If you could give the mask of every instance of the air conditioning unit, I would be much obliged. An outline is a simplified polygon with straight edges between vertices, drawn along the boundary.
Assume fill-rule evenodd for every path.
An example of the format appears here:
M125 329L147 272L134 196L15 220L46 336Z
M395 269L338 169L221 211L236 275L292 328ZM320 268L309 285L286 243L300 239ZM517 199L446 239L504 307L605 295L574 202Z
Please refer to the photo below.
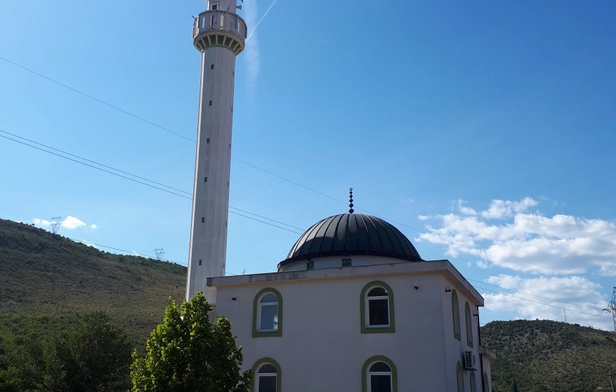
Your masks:
M465 353L464 351L464 369L467 370L476 370L475 365L475 360L476 358L474 354L470 351L466 351Z

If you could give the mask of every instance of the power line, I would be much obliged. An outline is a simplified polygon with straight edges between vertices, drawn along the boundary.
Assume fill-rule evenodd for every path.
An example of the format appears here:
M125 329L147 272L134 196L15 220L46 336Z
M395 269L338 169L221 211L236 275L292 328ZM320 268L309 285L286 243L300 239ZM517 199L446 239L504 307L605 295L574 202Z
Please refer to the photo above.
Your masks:
M517 293L527 295L533 297L547 300L562 303L568 305L578 306L576 304L569 302L559 300L547 297L544 297L520 291L517 291ZM498 288L502 290L503 288L499 286L484 282L479 280L473 279L466 279L480 284Z
M26 139L0 129L0 132L22 139L27 140L27 142L0 134L1 137L18 143L68 160L113 175L159 190L160 190L185 199L192 200L192 197L186 196L191 194L191 193L156 182L100 163L52 147L47 145ZM228 207L242 212L245 214L233 211L228 212L237 215L277 228L297 234L303 234L303 229L260 215L231 206ZM244 214L254 215L252 217ZM261 219L269 220L270 222L265 221ZM177 193L178 191L185 194ZM289 226L283 227L279 225ZM79 160L84 160L85 162Z
M61 86L81 95L87 98L114 109L134 118L170 133L187 140L192 142L196 141L169 129L150 121L102 100L88 94L77 89L60 82L52 78L46 76L31 69L14 62L10 60L0 56L0 60L2 60L13 65L33 74L45 79L51 82Z
M146 123L175 135L192 142L196 143L195 139L188 138L167 128L132 113L81 91L56 80L10 60L0 56L0 59L19 68L36 75L88 98ZM341 203L346 204L346 201L331 196L299 183L247 162L232 156L232 159L292 184L325 197ZM385 218L368 210L360 208L355 209L365 212L384 219L395 224L408 228L417 232L422 233L423 231L401 222Z
M92 165L67 156L62 155L58 153L51 151L45 149L4 135L0 135L0 137L22 144L30 147L65 159L73 162L78 163L91 168L111 174L144 185L181 197L185 198L190 199L189 197L178 194L167 189L162 188L158 186L144 182L134 178L131 178L125 175L108 170L104 168ZM0 130L0 132L7 133L6 131Z
M45 144L37 142L27 138L5 131L0 129L0 132L10 135L10 136L18 138L45 148L51 150L64 154L68 156L76 158L80 160L94 164L104 168L112 170L135 178L176 191L190 195L192 194L183 190L166 185L131 173L106 165L83 157L70 153L66 151L55 148Z
M546 306L553 307L559 309L563 309L563 307L556 305L547 304L542 302L536 301L526 298L519 297L508 293L483 287L475 286L481 289L504 295L521 300L530 302ZM600 317L607 317L601 314L595 314L569 309L571 311L575 313L589 315L589 316Z

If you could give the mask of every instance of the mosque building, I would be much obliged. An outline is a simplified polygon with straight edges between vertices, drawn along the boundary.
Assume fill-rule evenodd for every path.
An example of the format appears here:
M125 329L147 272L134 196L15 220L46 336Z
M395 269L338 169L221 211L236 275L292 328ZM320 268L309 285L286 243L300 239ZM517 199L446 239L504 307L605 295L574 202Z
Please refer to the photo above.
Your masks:
M382 218L353 212L352 191L349 212L322 219L307 230L292 247L286 259L278 263L276 272L225 277L225 261L229 190L235 56L243 50L246 37L246 24L236 13L236 0L207 0L207 10L196 17L193 32L194 42L202 57L200 103L187 290L187 299L202 290L217 314L228 318L244 354L243 369L254 370L254 392L352 391L375 392L417 391L491 392L490 362L496 357L488 348L481 346L478 309L484 304L482 297L448 260L423 260L413 245L403 233Z

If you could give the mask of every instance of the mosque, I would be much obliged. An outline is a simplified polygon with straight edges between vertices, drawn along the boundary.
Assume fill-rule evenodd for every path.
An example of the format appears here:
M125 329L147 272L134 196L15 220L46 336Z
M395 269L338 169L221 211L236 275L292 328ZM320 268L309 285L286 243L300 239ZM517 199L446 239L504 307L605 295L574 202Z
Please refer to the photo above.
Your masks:
M448 260L423 260L409 239L391 224L377 217L354 212L351 191L349 212L322 219L306 231L291 248L286 259L278 263L276 272L225 277L225 263L230 174L231 138L235 58L244 48L247 30L244 21L236 13L236 0L207 0L207 10L195 18L193 30L194 43L202 57L199 115L187 288L187 299L202 290L216 313L229 319L244 355L243 369L254 370L254 392L352 391L375 392L416 391L491 392L490 362L495 358L494 353L481 345L478 308L484 305L482 297Z

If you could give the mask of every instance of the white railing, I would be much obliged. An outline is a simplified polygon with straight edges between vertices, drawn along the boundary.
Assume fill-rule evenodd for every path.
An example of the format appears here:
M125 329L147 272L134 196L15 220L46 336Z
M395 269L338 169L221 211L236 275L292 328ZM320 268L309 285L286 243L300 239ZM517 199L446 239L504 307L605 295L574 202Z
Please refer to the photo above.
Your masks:
M243 41L247 38L247 29L246 24L243 19L234 13L223 11L207 11L202 13L195 19L193 29L193 39L205 32L222 31L236 35Z

